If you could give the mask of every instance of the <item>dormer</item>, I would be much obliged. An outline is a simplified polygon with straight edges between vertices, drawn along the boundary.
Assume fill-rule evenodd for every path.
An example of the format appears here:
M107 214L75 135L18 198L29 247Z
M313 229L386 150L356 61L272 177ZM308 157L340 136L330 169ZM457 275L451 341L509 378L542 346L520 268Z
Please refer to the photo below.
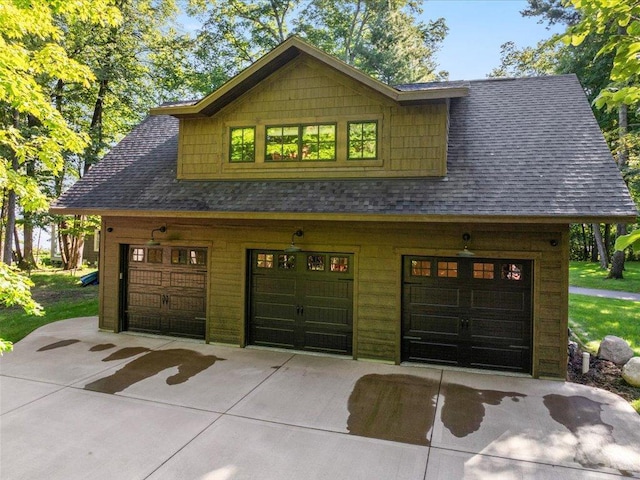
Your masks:
M293 36L211 94L197 102L161 106L150 111L155 115L172 115L180 120L178 146L177 178L187 180L330 178L420 177L442 177L446 175L449 104L451 99L468 95L469 86L461 82L451 83L413 84L394 88L380 82Z

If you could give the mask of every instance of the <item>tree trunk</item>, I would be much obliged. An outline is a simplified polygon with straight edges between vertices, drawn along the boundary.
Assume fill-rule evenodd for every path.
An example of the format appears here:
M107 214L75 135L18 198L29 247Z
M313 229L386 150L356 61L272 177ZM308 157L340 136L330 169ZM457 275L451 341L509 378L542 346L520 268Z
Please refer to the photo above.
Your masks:
M628 146L626 142L626 137L628 133L628 106L622 103L618 109L619 125L618 129L619 141L617 155L617 165L624 178L627 172L629 160L629 153ZM611 268L607 278L618 279L623 279L623 275L625 259L625 255L623 251L616 251L613 255ZM627 234L627 226L624 224L617 224L617 228L616 237ZM619 27L619 30L624 27Z
M64 219L58 224L58 237L63 270L74 270L82 267L83 257L84 233L82 233L82 225L84 222L84 217L80 216L73 216L73 225L69 225L68 221Z
M36 261L33 252L33 221L34 215L30 212L24 212L23 215L24 219L23 234L23 255L19 267L24 270L32 270L36 265ZM36 174L35 169L35 162L30 161L26 163L26 172L29 177L35 178Z
M16 192L11 188L7 193L7 207L6 214L7 218L5 226L4 236L3 257L4 264L12 265L13 259L13 238L16 219ZM14 154L10 154L12 158L11 163L11 168L16 172L19 168L19 163ZM13 125L16 130L19 126L19 114L17 110L13 110Z
M625 256L624 251L615 251L612 258L612 264L607 278L612 279L623 279L623 274L625 262ZM627 224L617 224L617 236L619 236L627 234Z
M28 270L35 268L36 264L33 248L33 216L29 213L24 213L23 240L23 253L20 268Z
M15 246L14 252L15 254L13 259L18 265L22 264L23 260L23 257L21 249L20 242L19 234L17 226L14 225L13 231L14 243L14 248Z
M3 258L3 262L8 265L12 265L13 261L13 239L15 224L16 196L15 191L9 189L7 196L7 207L6 220L4 232Z
M581 224L582 237L583 241L583 256L582 260L586 260L585 261L589 259L588 243L588 239L587 237L585 227L585 223Z
M618 129L619 139L617 155L617 161L618 167L624 176L628 167L629 159L629 151L625 136L626 137L628 133L628 106L624 104L621 104L618 109L619 123Z
M610 271L607 277L609 279L623 279L623 275L625 255L623 251L618 250L614 252L612 259L612 263Z
M600 264L602 269L607 269L609 264L609 260L600 228L600 225L593 223L593 231L595 242L597 247L597 251L599 255Z

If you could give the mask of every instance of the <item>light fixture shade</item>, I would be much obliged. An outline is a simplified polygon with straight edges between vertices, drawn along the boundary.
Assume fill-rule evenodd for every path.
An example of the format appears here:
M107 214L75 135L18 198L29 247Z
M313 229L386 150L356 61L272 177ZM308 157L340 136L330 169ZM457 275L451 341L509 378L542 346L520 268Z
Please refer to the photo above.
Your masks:
M302 249L301 248L296 246L295 243L295 237L301 237L305 236L303 230L299 229L292 234L290 246L285 249L284 252L287 253L296 253L302 251Z
M155 232L158 231L162 233L165 233L167 229L166 230L166 226L162 226L157 228L152 229L151 234L151 239L145 244L148 246L156 246L161 245L159 241L155 240L154 235Z

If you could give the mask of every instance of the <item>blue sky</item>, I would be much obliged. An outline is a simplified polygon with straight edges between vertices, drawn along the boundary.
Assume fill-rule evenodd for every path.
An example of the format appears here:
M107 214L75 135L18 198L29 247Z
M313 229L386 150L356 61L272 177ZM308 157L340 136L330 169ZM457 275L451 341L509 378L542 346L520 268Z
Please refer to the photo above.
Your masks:
M536 45L539 40L548 38L554 33L561 32L561 28L547 29L545 24L537 24L538 18L524 17L519 13L528 6L527 0L426 0L423 5L422 21L444 17L449 31L437 56L437 60L440 69L449 71L451 80L467 80L485 78L489 72L500 64L500 46L507 41L514 41L519 48Z

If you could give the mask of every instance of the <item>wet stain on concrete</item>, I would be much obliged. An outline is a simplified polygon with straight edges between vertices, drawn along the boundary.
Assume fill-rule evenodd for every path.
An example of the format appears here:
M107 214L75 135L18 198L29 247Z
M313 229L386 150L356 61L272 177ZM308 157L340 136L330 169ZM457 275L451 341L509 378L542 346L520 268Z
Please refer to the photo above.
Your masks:
M603 454L603 447L616 442L613 436L613 426L602 421L602 412L604 404L582 396L566 396L555 394L543 396L545 406L554 420L568 429L577 438L576 452L574 460L585 468L607 467L619 470L623 476L627 473L624 468L612 464L613 462Z
M377 374L370 374L362 377L357 381L348 401L349 418L347 424L347 428L350 434L367 437L419 445L431 445L427 436L433 426L439 382L415 376L396 374L385 375Z
M80 342L80 340L76 339L67 339L69 340L64 340L53 343L42 347L37 350L38 352L51 350L64 347Z
M507 397L516 402L527 396L517 392L509 392L490 390L477 390L464 385L452 384L446 384L443 388L444 401L441 418L444 425L455 437L464 438L480 429L486 412L485 405L498 405Z
M117 347L115 346L117 345L110 343L106 343L108 344L102 344L96 345L90 348L91 353L92 352L97 352L106 350Z
M178 373L167 378L165 383L172 385L184 383L192 377L210 367L216 362L226 360L212 355L204 355L195 351L184 349L168 349L164 350L151 351L140 357L133 360L111 375L85 385L84 389L105 393L114 394L155 375L166 369L177 367ZM119 354L115 351L114 355Z
M125 347L118 350L102 360L104 362L114 361L117 360L121 360L135 356L150 351L150 349L145 347Z
M564 396L556 394L551 394L544 397L544 404L553 419L564 426L575 435L578 435L580 428L601 425L605 426L609 433L613 432L613 427L603 422L601 416L603 404L581 396Z

